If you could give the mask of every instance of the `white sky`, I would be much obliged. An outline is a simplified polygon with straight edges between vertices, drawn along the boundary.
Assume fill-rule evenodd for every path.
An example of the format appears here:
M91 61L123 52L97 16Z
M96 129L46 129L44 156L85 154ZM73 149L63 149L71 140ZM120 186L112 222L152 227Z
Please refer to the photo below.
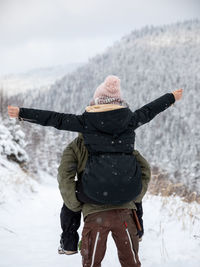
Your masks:
M188 19L200 18L200 0L0 0L0 75L8 73L26 71L29 69L70 63L75 62L84 62L98 53L102 53L106 47L112 45L114 41L119 40L122 36L127 34L134 30L147 25L158 25L167 24Z

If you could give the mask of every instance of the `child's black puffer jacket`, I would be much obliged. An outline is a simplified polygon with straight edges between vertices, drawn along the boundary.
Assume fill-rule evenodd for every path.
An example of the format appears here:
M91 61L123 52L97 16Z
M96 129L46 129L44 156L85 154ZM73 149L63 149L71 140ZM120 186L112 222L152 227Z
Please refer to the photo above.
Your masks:
M86 195L102 204L108 204L117 205L125 203L135 199L140 193L142 188L141 181L141 173L140 168L133 154L135 139L135 129L148 122L153 119L156 115L165 110L175 102L173 94L168 93L152 102L133 112L128 108L121 108L103 112L89 112L85 111L82 115L67 114L41 110L20 108L20 112L19 117L26 121L39 124L45 126L52 126L60 130L64 130L80 132L84 135L84 142L88 150L89 155L85 170L82 178L83 188Z

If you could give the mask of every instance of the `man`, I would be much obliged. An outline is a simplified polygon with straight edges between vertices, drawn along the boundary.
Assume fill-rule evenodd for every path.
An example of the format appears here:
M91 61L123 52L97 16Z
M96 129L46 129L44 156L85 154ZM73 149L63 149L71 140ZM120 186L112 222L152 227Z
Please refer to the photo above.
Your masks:
M134 266L140 266L138 254L138 244L139 240L138 231L138 225L135 214L136 205L141 213L141 202L143 197L146 192L150 177L150 167L144 158L136 150L134 153L140 165L142 173L142 191L136 200L125 204L116 206L108 205L97 205L85 202L91 202L85 198L80 187L81 175L83 173L88 157L88 152L81 134L70 143L64 151L58 171L58 176L59 188L65 204L62 209L61 214L61 226L63 230L61 241L60 253L73 254L77 252L78 235L77 230L80 225L81 210L82 210L85 224L82 235L82 243L81 252L83 260L83 267L92 266L99 267L104 256L106 248L106 244L108 233L111 231L118 250L118 254L120 262L123 267ZM76 176L77 176L78 181L74 181ZM141 236L142 232L139 233Z

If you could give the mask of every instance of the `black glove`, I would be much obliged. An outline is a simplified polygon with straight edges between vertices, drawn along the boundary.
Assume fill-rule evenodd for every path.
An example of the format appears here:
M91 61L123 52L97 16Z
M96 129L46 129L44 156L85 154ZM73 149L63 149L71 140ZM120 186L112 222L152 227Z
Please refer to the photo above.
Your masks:
M138 232L139 239L142 238L142 237L144 233L143 221L142 217L143 215L143 211L142 202L138 202L140 203L135 203L137 209L136 212L138 219L142 229L141 232L139 229Z

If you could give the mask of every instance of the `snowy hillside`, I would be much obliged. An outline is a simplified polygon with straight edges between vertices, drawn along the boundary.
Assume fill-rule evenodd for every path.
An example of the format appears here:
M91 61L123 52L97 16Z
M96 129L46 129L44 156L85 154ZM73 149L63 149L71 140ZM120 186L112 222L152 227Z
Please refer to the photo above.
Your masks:
M29 168L29 162L30 160L25 148L27 144L25 140L25 134L20 128L19 124L15 123L15 121L11 120L2 121L0 116L0 204L13 202L13 198L20 199L22 193L30 193L34 192L34 187L36 183L34 175L32 175L28 172Z
M27 173L22 170L18 164L11 161L9 161L5 158L0 156L0 210L4 209L5 202L10 208L10 206L9 205L16 201L24 202L23 198L27 198L34 193L36 189L38 184L36 181L36 177ZM1 218L1 223L2 221L2 216Z
M58 191L56 181L51 177L43 173L43 184L36 187L37 193L33 194L29 196L22 194L20 201L13 201L12 203L1 205L0 214L1 219L0 226L0 249L1 267L10 267L16 265L22 267L77 267L81 266L81 258L80 254L69 256L57 254L57 248L59 244L60 229L59 220L59 213L62 205L62 201ZM147 195L144 201L144 221L145 233L143 240L140 244L140 257L143 267L199 267L200 257L199 251L200 247L200 233L199 222L200 206L196 203L187 204L183 202L178 198L164 198ZM102 263L102 267L120 267L114 242L109 235L106 255ZM80 231L82 230L82 225Z
M0 77L0 90L4 90L9 96L15 94L23 93L27 91L28 90L35 89L46 90L56 81L83 64L75 63L74 64L70 64L62 66L57 66L46 68L34 69L29 71L25 73L13 74L9 74L1 76Z
M184 96L182 101L176 104L149 124L137 130L136 146L152 165L155 178L151 184L151 193L160 193L159 189L167 191L165 195L169 194L171 189L182 190L184 184L192 191L200 192L200 126L199 122L200 110L200 101L199 97L200 89L200 21L188 21L167 26L159 27L147 27L139 31L133 32L109 48L103 54L91 59L88 63L59 80L47 90L34 90L12 97L8 100L0 93L0 267L11 267L16 265L22 267L76 267L81 266L81 255L77 254L72 256L58 255L57 250L61 231L59 221L59 215L62 203L56 179L57 168L62 152L68 143L76 134L56 130L7 119L6 108L8 103L41 108L49 108L57 111L81 113L92 98L95 89L109 73L120 76L124 96L133 110L161 95L181 86L184 90ZM140 245L140 257L143 267L199 267L200 257L200 205L196 202L184 202L182 198L173 195L172 190L172 196L164 197L147 194L143 202L145 235ZM109 235L106 255L101 267L120 267L114 242ZM47 81L52 70L48 70L46 77L44 72L35 75ZM29 84L35 86L30 78L33 73L27 78ZM175 184L167 184L168 179L174 180ZM19 84L14 82L13 93ZM29 88L22 84L19 88ZM154 188L155 179L158 183Z
M45 172L40 171L34 176L24 169L22 163L29 161L27 157L26 152L22 149L24 145L23 132L18 128L19 124L11 123L11 126L7 127L1 122L0 133L0 147L1 151L0 160L0 249L0 267L10 267L16 265L23 267L57 267L72 266L77 267L81 265L81 258L80 254L72 256L58 255L57 250L59 243L59 237L61 232L59 218L62 201L55 178L49 175ZM200 205L195 202L189 204L176 197L164 197L147 195L143 201L144 213L144 220L145 234L143 240L140 244L140 257L143 267L199 267L200 256L198 252L200 248L200 232L199 223ZM114 242L109 235L106 255L101 266L120 267ZM19 136L21 137L21 148L18 146ZM79 231L80 235L83 225L82 224ZM20 151L21 158L17 158L17 157Z
M146 27L139 31L135 31L128 35L101 54L92 59L85 65L56 82L47 93L41 91L39 95L35 94L25 95L13 100L14 104L38 108L48 108L55 111L82 113L85 107L91 99L95 89L104 79L108 74L114 74L120 77L123 94L133 110L141 106L165 93L178 88L184 88L184 96L182 101L160 115L149 124L144 126L137 130L136 146L151 164L167 171L170 178L177 182L183 182L193 191L200 193L200 166L199 162L200 152L200 124L198 123L200 115L200 100L198 96L200 92L200 21L193 20L161 27ZM54 130L53 135L56 135L57 151L65 149L63 140L69 140L73 135L67 134L63 135ZM30 133L30 124L27 129ZM48 133L49 129L45 132Z

